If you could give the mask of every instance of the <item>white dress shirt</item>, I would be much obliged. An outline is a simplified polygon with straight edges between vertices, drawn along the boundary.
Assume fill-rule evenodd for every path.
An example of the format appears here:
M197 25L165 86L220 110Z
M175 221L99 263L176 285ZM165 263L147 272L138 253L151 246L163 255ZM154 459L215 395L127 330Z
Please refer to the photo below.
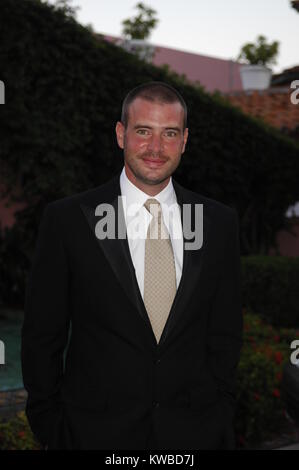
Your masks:
M124 167L120 176L120 185L126 225L128 242L131 256L142 298L144 298L144 271L145 249L145 243L148 227L153 216L148 211L144 206L145 201L149 198L153 198L159 201L161 205L163 221L169 233L172 244L174 254L176 274L176 283L178 288L182 273L183 259L183 236L180 211L180 207L177 202L176 195L173 186L171 177L167 186L159 193L154 196L148 195L135 186L128 178Z

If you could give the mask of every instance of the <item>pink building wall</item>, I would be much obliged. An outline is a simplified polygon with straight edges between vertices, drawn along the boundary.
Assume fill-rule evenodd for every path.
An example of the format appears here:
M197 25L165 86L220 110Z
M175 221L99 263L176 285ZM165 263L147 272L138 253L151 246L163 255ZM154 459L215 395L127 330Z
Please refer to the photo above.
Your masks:
M155 53L151 63L157 66L167 64L171 69L180 74L185 74L190 81L199 81L206 91L212 92L217 90L221 92L229 92L242 90L241 78L239 70L240 64L231 60L222 59L171 48L152 44L155 48ZM108 35L103 35L104 39L117 44L120 38Z
M165 64L169 64L170 68L181 74L185 74L188 79L192 81L199 81L206 91L211 92L216 90L223 92L242 90L242 86L239 69L241 65L230 60L221 59L183 51L159 46L156 46L155 55L153 59L153 64L159 66Z

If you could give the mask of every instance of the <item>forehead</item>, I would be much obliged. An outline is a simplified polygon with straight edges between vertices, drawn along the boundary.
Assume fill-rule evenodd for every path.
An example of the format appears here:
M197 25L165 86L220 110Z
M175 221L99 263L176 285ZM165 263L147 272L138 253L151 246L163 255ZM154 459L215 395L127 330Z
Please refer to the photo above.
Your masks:
M164 103L157 101L151 101L138 97L129 105L129 125L134 125L138 123L157 125L164 127L168 127L170 124L183 127L184 113L183 107L179 102L169 103Z

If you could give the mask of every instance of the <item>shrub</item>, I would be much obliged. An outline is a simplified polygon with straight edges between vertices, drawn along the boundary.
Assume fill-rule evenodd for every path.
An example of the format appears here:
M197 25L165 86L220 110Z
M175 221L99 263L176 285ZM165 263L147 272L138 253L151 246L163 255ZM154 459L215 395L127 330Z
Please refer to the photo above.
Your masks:
M275 64L278 53L279 47L279 42L275 41L271 43L267 43L266 39L263 35L259 35L257 38L256 44L252 43L248 43L243 46L237 59L238 60L243 59L248 63L254 65L262 65L266 66L272 63Z
M41 450L42 448L35 438L29 426L25 412L18 412L15 417L9 420L0 420L0 450Z
M253 311L261 312L261 317L267 322L277 327L297 327L299 324L299 259L280 256L249 256L247 257L242 257L242 287L243 305Z
M244 344L238 369L237 386L237 408L235 426L239 446L249 445L252 440L256 443L264 440L272 433L279 430L285 419L284 414L286 404L281 385L283 366L289 359L291 353L290 344L295 338L299 338L299 330L282 328L276 329L262 321L260 316L244 311Z

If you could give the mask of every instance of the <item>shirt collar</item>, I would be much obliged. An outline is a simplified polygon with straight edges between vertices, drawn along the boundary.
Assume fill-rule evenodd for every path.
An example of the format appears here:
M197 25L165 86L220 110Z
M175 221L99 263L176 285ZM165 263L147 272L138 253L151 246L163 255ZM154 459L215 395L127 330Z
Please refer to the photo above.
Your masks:
M128 178L126 174L125 168L124 166L120 176L121 195L126 197L125 202L126 208L126 212L130 206L130 216L134 216L140 209L148 198L152 198L157 199L160 203L165 205L170 206L176 202L176 195L174 190L171 176L170 179L166 187L160 192L154 196L151 196L145 193L133 184Z

